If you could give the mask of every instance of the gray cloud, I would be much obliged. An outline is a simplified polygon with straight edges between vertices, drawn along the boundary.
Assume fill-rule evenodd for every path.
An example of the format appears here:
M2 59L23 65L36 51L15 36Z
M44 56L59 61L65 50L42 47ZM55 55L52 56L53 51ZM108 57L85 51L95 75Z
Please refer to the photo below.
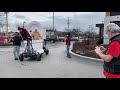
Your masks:
M104 21L105 13L103 12L92 12L88 14L86 13L80 14L82 13L77 12L77 15L75 12L67 13L68 12L60 13L61 12L57 13L56 11L55 18L55 26L58 30L59 29L67 27L67 16L71 17L70 18L70 26L71 28L74 27L74 26L83 28L85 30L87 29L89 25L93 25L95 28L95 24L100 23L98 22ZM25 12L21 13L15 13L15 12L13 13L9 16L11 24L16 23L16 21L20 23L23 23L23 21L26 21L28 25L29 22L37 20L39 22L44 26L47 27L52 27L53 21L52 13L47 12L45 13L46 12L42 13L28 13L30 12L26 13L27 12L23 13ZM12 26L16 26L14 25L9 25Z
M15 18L24 19L26 19L26 17L22 15L14 15Z

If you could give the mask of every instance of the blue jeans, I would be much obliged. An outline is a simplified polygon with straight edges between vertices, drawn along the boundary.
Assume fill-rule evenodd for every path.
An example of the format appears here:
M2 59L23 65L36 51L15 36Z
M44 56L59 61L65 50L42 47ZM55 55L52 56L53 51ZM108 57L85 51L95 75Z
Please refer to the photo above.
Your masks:
M14 58L18 58L17 59L19 58L20 46L14 46L13 50Z
M71 58L71 56L69 52L70 48L70 46L67 46L67 57L70 58Z

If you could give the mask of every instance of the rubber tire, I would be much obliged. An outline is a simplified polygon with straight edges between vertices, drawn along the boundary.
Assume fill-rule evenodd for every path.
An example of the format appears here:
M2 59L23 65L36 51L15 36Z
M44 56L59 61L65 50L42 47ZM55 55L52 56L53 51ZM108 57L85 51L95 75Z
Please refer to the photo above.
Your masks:
M22 61L24 60L23 54L20 54L19 56L19 60Z
M51 43L54 43L54 40L50 40Z
M46 55L50 54L49 53L49 50L48 49L45 51Z
M37 57L37 61L41 61L41 54L38 54Z

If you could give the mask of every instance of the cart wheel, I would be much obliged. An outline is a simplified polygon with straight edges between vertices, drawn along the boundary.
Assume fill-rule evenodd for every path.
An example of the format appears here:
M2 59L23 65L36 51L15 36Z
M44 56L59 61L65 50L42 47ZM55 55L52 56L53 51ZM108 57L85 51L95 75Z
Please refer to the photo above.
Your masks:
M21 61L23 61L24 57L23 58L23 54L20 54L19 59Z
M55 41L53 40L50 41L53 43L55 43Z
M41 54L38 54L37 57L37 61L41 61Z
M49 53L49 50L48 49L45 51L46 55L50 54Z

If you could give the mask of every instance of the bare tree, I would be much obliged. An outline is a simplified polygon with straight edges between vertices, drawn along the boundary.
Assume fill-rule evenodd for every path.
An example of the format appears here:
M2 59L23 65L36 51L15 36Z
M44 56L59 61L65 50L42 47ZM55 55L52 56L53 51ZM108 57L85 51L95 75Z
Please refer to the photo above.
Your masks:
M67 32L71 32L71 29L65 28L64 31Z
M93 39L98 38L99 35L94 31L90 31L88 30L84 32L83 35L83 36L87 36L89 38Z
M83 33L80 27L74 27L71 29L65 28L64 31L71 34L71 36L80 37L78 36L83 35Z
M16 21L15 26L16 28L21 27L22 27L23 23L17 22Z

